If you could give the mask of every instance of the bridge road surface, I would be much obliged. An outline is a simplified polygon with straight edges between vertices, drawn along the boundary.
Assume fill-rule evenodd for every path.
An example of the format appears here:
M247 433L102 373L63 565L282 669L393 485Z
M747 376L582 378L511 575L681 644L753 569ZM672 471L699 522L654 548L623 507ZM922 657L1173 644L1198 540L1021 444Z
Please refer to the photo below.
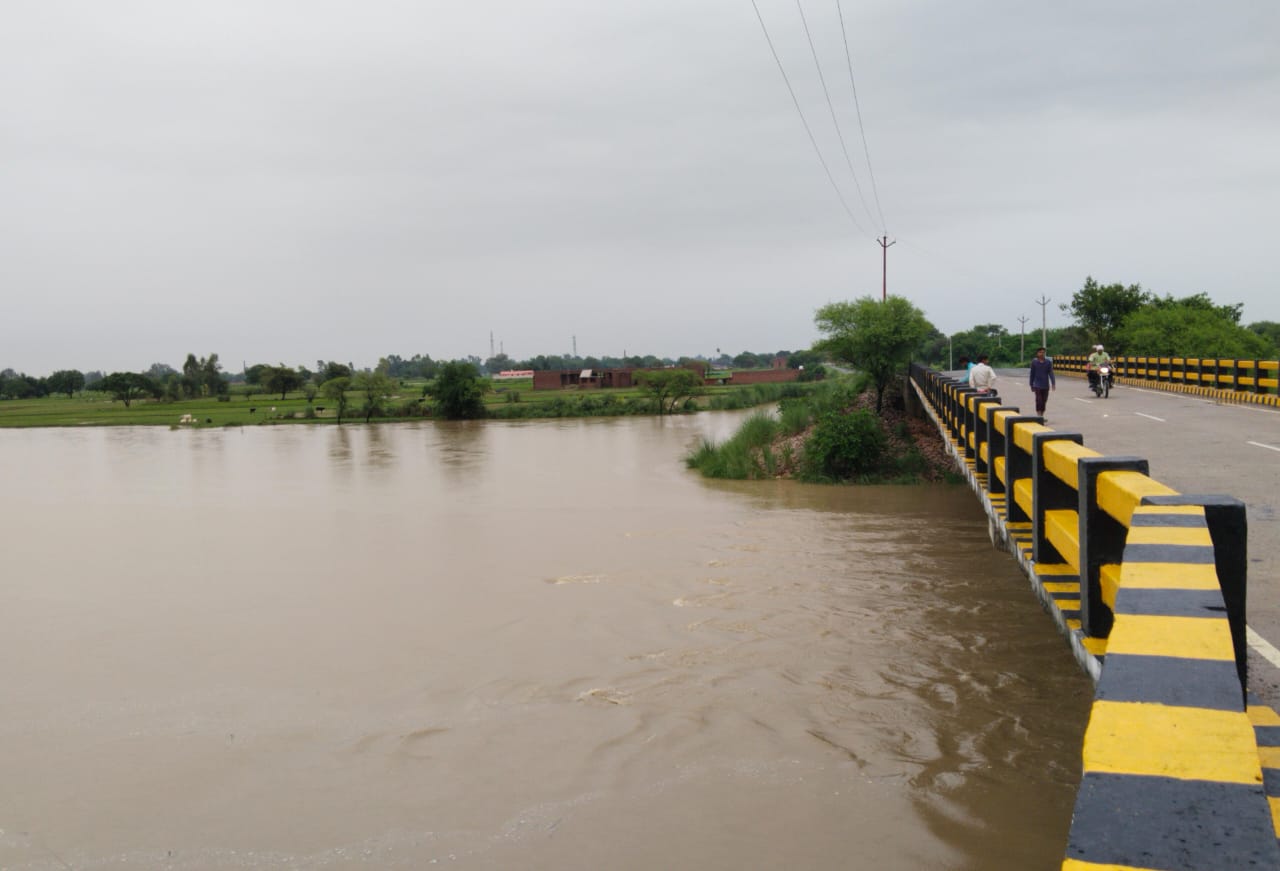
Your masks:
M1082 432L1085 446L1102 454L1134 456L1148 459L1151 477L1185 495L1229 495L1245 502L1248 527L1247 623L1260 637L1250 636L1249 669L1250 687L1267 705L1280 710L1280 579L1280 410L1249 404L1217 403L1213 399L1118 384L1107 399L1096 398L1082 376L1057 372L1057 389L1050 393L1045 415L1046 425L1056 430ZM999 369L995 386L1003 403L1033 415L1035 407L1026 369Z

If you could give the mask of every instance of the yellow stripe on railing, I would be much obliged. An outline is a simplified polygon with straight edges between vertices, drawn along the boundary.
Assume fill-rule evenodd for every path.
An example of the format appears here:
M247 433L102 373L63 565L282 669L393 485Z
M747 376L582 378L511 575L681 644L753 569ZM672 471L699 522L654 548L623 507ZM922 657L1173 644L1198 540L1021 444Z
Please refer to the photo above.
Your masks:
M1079 527L1077 511L1068 509L1045 511L1045 536L1062 557L1064 561L1079 572L1080 566Z
M1180 545L1213 547L1213 543L1207 526L1201 527L1171 527L1139 526L1129 528L1126 541L1133 544Z
M1116 597L1120 582L1121 564L1105 564L1100 567L1100 583L1103 602L1114 611Z
M1013 486L1015 503L1024 511L1027 516L1031 516L1033 512L1033 494L1034 484L1030 477L1016 479Z
M1218 617L1179 617L1125 614L1116 614L1115 624L1108 640L1107 655L1120 654L1162 656L1219 661L1236 661L1228 621ZM1121 583L1126 588L1130 587L1126 573ZM1124 632L1117 631L1123 626Z
M1251 726L1243 712L1100 701L1094 703L1083 749L1085 771L1246 784L1261 784L1262 776Z
M1051 473L1074 489L1078 489L1077 461L1082 458L1103 456L1097 452L1071 441L1065 440L1047 441L1043 447L1043 456L1046 469Z
M1005 411L998 411L994 413L992 421L994 426L1000 433L1004 432L1006 422L1009 417L1017 416L1021 413L1016 410L1009 410Z
M1005 475L1006 460L1004 456L997 456L992 463L992 468L997 479L1003 483L1008 484Z
M1176 491L1139 472L1133 471L1105 471L1098 474L1096 499L1099 507L1113 518L1125 526L1129 526L1134 509L1139 505L1144 497L1159 495L1177 495Z
M1214 564L1168 563L1154 563L1132 563L1123 566L1125 588L1134 589L1203 590L1219 590L1220 585Z
M1052 432L1050 428L1040 424L1031 422L1014 424L1014 439L1015 445L1029 454L1033 449L1032 436L1037 433Z

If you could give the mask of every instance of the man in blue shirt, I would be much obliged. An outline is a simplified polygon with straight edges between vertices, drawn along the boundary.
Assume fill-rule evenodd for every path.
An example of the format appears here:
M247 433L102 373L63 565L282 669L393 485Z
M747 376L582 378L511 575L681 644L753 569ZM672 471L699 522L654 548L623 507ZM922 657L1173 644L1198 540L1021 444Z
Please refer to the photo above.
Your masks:
M1046 357L1046 350L1043 346L1036 349L1035 356L1030 365L1029 383L1035 397L1036 413L1043 417L1045 411L1049 390L1056 390L1056 381L1052 361Z

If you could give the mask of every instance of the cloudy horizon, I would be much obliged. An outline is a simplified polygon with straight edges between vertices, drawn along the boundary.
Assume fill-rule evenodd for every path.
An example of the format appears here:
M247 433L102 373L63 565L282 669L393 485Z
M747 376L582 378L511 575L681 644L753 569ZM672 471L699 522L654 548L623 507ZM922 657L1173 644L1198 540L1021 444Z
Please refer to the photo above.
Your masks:
M812 147L749 0L605 5L584 0L470 5L402 0L198 4L22 0L8 5L0 41L0 278L9 304L0 325L0 365L39 376L58 369L139 371L217 352L225 367L338 359L372 367L381 356L488 357L492 341L515 360L543 354L674 356L809 347L818 306L882 292L880 235L888 235L888 291L909 298L945 334L987 323L1038 330L1043 312L1050 328L1070 322L1060 308L1089 276L1178 297L1204 292L1220 303L1244 303L1243 323L1280 319L1269 233L1280 189L1280 6L1085 2L1048 8L991 0L962 6L918 3L803 4L862 197L837 139L795 3L755 0L810 128L850 211L846 213ZM837 11L843 10L873 178L866 169Z

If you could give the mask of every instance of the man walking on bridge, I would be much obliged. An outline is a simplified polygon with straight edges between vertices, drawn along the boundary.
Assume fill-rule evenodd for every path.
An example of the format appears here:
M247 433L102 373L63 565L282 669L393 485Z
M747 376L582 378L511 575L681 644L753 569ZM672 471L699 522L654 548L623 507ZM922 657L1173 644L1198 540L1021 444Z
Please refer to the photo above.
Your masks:
M1046 358L1046 350L1043 346L1036 349L1034 358L1030 364L1029 383L1035 397L1036 414L1043 417L1046 408L1048 395L1051 389L1056 391L1056 381L1052 361Z

